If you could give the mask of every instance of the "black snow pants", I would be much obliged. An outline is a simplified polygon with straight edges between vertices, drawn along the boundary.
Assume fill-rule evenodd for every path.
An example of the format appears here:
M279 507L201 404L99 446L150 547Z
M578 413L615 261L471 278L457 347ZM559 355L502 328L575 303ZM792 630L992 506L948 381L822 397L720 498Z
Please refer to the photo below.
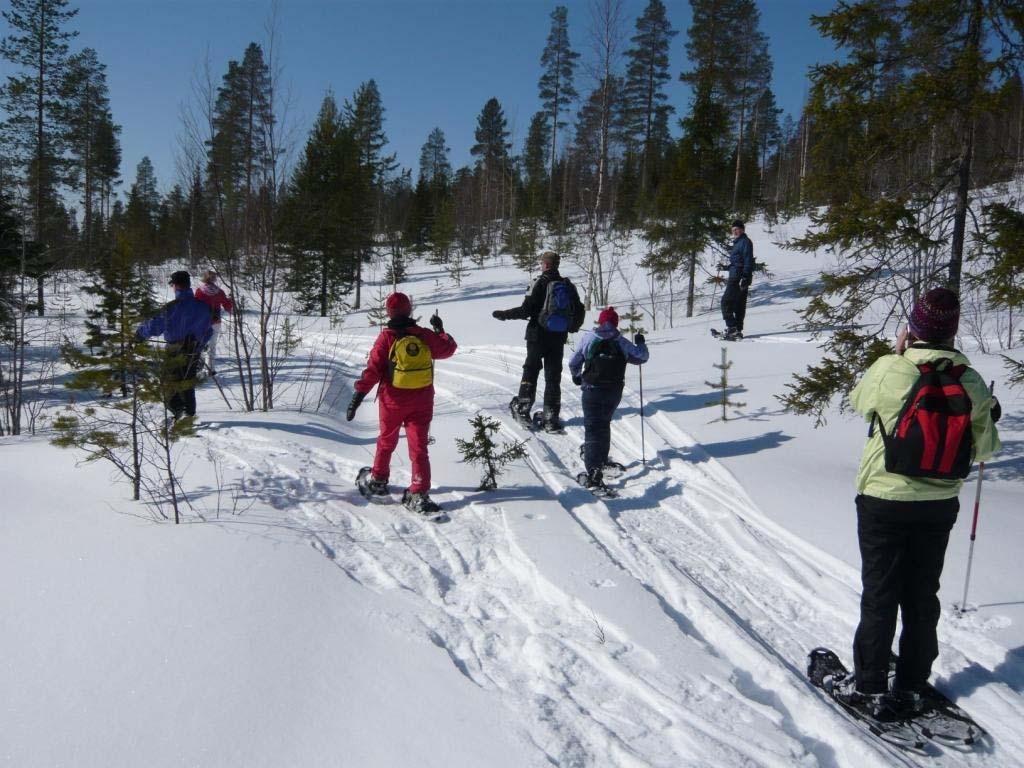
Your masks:
M196 416L196 406L195 384L201 362L201 352L191 342L167 344L167 356L163 373L164 395L166 406L176 420L186 416Z
M623 385L602 387L585 387L582 391L582 403L585 433L584 446L584 463L588 473L595 469L601 469L607 461L610 447L610 422L621 399Z
M898 610L902 623L894 687L912 691L926 683L931 673L931 666L938 654L936 629L940 613L938 593L948 539L959 510L959 500L955 498L933 501L892 501L859 494L856 498L859 543L862 560L862 592L860 620L854 639L854 659L857 688L864 693L884 693L888 688L887 675Z
M545 418L558 418L560 410L560 387L566 334L549 333L534 327L528 329L527 342L527 356L523 366L523 375L518 395L518 406L524 413L529 411L535 401L537 383L541 369L544 369L545 388L543 402Z
M722 295L721 304L722 316L727 330L743 331L748 293L748 288L741 288L738 281L729 281Z

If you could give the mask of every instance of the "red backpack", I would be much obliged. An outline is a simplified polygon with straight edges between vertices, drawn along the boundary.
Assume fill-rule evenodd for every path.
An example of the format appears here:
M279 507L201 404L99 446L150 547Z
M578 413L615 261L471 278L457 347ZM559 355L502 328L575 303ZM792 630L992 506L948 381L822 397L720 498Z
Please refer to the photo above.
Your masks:
M955 364L948 357L917 365L919 377L911 389L894 425L892 433L887 435L877 412L872 415L872 428L877 418L885 450L885 466L887 472L908 476L951 480L967 478L971 465L973 442L971 425L972 403L960 379L968 366Z

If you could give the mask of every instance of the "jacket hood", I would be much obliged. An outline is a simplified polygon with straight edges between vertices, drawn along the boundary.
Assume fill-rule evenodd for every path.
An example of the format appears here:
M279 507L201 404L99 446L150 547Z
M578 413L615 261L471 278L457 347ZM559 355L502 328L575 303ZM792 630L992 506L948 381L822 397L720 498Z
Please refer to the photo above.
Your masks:
M221 289L217 285L205 282L201 282L196 290L205 294L210 295L215 295L220 292Z
M903 355L908 361L915 365L943 358L950 358L955 365L970 365L969 359L961 352L951 347L943 347L933 344L927 344L918 342L908 346Z

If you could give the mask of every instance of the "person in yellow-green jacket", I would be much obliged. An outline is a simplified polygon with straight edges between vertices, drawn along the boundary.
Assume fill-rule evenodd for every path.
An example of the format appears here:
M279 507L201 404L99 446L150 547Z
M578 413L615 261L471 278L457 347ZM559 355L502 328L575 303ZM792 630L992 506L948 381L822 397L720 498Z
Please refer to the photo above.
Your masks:
M876 360L853 390L850 399L853 408L871 423L857 478L858 539L862 560L862 591L860 621L854 639L854 674L837 693L851 704L878 719L900 719L919 709L938 650L936 629L940 613L938 590L948 539L959 510L958 494L973 461L985 461L1001 447L995 425L999 417L998 402L965 356L953 347L959 320L958 295L945 288L935 288L920 296L898 341L896 352ZM890 656L899 610L903 624L892 691L888 684Z

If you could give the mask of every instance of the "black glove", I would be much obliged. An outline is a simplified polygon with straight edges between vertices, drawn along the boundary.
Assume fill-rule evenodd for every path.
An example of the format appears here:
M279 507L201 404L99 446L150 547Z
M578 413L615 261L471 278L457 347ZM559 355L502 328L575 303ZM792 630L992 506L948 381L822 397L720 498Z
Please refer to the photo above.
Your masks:
M751 277L747 276L742 276L739 281L739 286L741 290L746 290L750 287L751 283Z
M990 413L993 423L997 423L1000 419L1002 414L1001 406L997 398L993 395L993 404L990 410Z
M506 316L506 312L502 310L496 310L492 312L492 317L499 320L503 321L507 319Z
M352 421L360 404L366 396L366 393L355 391L346 411L346 421Z
M435 313L435 314L430 317L429 322L434 331L439 334L444 332L443 323L439 315Z
M641 346L645 344L645 338L643 334L638 332L634 336L634 345Z
M572 378L572 382L577 386L581 386L583 382L582 375L573 375Z

